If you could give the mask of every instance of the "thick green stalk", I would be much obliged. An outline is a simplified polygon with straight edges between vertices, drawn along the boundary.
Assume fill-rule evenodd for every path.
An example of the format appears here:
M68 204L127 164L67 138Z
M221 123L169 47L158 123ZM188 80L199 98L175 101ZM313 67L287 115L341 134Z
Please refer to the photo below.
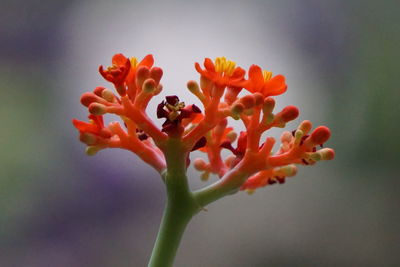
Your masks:
M177 139L170 139L167 144L165 155L167 162L167 172L165 176L165 181L167 192L167 202L160 228L151 257L149 263L148 267L168 267L173 266L174 259L184 232L187 225L190 220L200 209L193 197L188 185L186 173L186 159L187 155L184 151L181 140Z
M213 202L228 195L236 193L240 188L240 187L248 177L250 175L246 172L242 171L243 163L241 162L233 169L224 175L221 179L207 187L201 189L197 191L193 192L193 196L200 207L204 207Z

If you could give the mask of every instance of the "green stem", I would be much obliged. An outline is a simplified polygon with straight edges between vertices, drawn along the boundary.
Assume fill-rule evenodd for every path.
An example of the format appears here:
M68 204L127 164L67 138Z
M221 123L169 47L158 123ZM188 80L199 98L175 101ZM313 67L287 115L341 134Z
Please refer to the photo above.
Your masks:
M204 207L213 202L219 199L228 195L236 193L247 178L250 175L246 172L241 171L242 163L239 163L236 167L224 175L221 179L214 183L208 186L197 191L193 192L193 196L200 207Z
M159 231L151 257L149 262L148 267L168 267L172 266L182 237L186 227L192 217L200 210L189 188L186 173L186 154L179 139L170 139L165 150L165 155L167 162L167 172L164 179L166 186L168 199Z

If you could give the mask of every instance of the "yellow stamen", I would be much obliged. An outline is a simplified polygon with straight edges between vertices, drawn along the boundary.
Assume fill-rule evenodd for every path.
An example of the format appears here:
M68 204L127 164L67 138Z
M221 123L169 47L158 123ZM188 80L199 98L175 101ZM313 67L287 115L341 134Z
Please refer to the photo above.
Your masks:
M269 81L272 77L272 72L265 70L263 70L263 75L264 81Z
M185 107L185 103L184 102L180 102L175 105L170 105L172 104L166 103L166 105L167 109L171 111L170 112L168 116L169 120L174 121L179 115L180 114L179 111Z
M221 74L225 73L225 75L230 76L232 75L236 66L236 63L232 61L228 60L224 57L217 57L215 60L215 71Z
M130 59L131 67L133 67L133 68L137 66L138 65L138 61L135 57L131 57Z
M107 70L108 72L118 69L118 66L115 64L112 65L107 67Z

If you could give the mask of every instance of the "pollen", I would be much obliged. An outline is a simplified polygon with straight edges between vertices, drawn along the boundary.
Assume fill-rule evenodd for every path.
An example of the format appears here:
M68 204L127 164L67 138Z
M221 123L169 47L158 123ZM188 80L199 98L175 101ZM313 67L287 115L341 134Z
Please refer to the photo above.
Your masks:
M263 70L263 75L264 81L269 81L272 77L272 72L265 70Z
M223 74L223 73L227 76L232 76L236 66L236 63L232 61L228 60L224 57L217 57L215 60L215 68L216 72Z

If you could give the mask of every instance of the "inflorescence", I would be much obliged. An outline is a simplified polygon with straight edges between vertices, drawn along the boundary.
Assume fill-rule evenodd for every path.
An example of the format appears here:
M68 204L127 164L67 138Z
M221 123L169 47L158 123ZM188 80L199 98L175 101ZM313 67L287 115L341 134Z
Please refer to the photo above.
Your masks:
M312 123L307 120L300 123L296 130L283 132L281 136L281 146L273 152L275 140L271 136L262 141L262 134L273 127L284 128L287 123L297 118L300 113L295 106L288 106L279 112L274 114L275 101L273 97L284 93L287 89L284 75L273 76L272 72L263 70L258 65L251 65L246 75L246 71L224 57L218 58L214 61L206 57L203 69L198 62L194 65L200 76L200 83L189 81L187 87L201 102L203 110L195 105L186 105L175 95L169 96L156 107L157 118L165 120L159 129L145 112L150 100L162 91L162 86L160 82L163 72L161 68L153 66L154 62L152 55L148 55L139 62L136 58L127 58L121 54L116 54L112 59L112 66L105 69L100 65L99 72L108 81L113 83L117 94L103 87L97 87L91 92L84 93L81 98L81 102L89 111L89 123L74 119L73 123L80 133L80 140L87 145L86 154L93 155L104 148L119 148L130 150L155 169L161 173L166 169L165 151L168 140L175 139L181 142L187 157L187 167L190 163L189 157L190 151L199 150L207 154L208 161L200 158L193 160L194 167L202 173L201 178L206 181L211 173L228 180L241 178L234 183L237 190L245 190L250 193L260 187L285 182L286 177L293 177L297 172L297 165L312 165L321 160L330 160L334 158L334 149L321 147L330 138L330 130L323 125L312 130ZM243 121L246 130L237 134L232 127L228 127L228 117ZM114 122L104 125L103 116L108 113L118 115L124 123ZM231 155L222 159L221 150L231 151ZM244 89L248 92L238 96Z

